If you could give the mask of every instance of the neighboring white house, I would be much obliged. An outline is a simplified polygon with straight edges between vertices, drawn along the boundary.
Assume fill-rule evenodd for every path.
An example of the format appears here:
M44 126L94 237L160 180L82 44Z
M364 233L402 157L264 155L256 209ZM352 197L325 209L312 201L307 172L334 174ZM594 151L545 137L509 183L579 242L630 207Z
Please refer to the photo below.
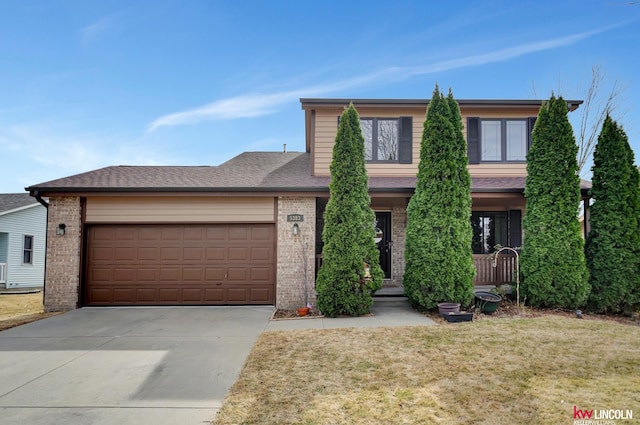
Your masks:
M0 288L25 288L42 287L44 283L47 209L27 193L20 194L0 194Z

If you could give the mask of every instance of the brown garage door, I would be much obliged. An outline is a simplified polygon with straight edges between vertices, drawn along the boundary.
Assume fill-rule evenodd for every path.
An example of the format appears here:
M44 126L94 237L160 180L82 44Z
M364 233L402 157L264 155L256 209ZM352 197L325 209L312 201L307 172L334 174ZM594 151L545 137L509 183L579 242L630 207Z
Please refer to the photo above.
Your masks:
M239 304L273 304L275 289L275 233L273 224L232 224L228 225L94 225L87 228L86 272L85 277L85 304L94 306L105 305L216 305Z

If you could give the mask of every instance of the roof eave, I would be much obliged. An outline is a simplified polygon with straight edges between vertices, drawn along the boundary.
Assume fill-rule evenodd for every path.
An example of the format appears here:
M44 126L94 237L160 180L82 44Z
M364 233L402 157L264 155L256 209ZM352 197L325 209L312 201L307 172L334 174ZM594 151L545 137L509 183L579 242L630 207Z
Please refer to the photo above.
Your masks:
M344 98L300 98L302 109L306 109L306 106L320 106L329 107L333 106L338 107L345 106L352 102L354 105L387 106L427 106L431 99L370 99L356 98L352 99ZM540 106L548 100L534 99L456 99L459 105L470 107L474 106L491 107L523 107ZM569 110L573 111L579 107L583 102L582 100L566 100Z
M226 193L277 193L306 192L325 193L329 192L328 186L302 186L298 187L200 187L179 188L173 187L151 188L105 188L77 187L37 188L42 195L55 194L69 194L86 195L94 193L99 194L136 193L209 193L213 192ZM369 187L369 192L375 193L394 192L413 194L415 191L415 187ZM472 188L471 193L522 193L524 188Z
M84 187L52 187L50 188L42 187L36 188L28 188L32 196L36 190L43 196L50 194L79 194L102 193L179 193L177 192L190 193L221 192L231 193L236 192L240 193L259 192L295 192L306 191L310 192L317 191L328 191L328 187L134 187L110 187L106 188Z
M13 209L0 212L0 216L6 215L24 210L39 206L39 202L33 202L35 203L31 204L25 206L14 208Z

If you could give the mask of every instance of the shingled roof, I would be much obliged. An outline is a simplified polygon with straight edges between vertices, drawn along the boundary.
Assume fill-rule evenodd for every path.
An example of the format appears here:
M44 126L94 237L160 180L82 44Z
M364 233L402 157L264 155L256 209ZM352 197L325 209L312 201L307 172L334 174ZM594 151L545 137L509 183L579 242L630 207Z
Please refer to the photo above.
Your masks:
M41 192L118 191L248 191L318 189L326 189L328 185L328 178L314 178L310 176L310 157L309 153L291 152L245 152L216 167L212 166L112 166L27 187L30 192Z
M309 153L293 152L245 152L218 166L112 166L31 186L27 188L31 193L38 192L42 194L61 192L120 192L145 191L158 192L191 191L196 192L213 191L243 191L247 192L284 191L301 191L328 192L330 177L317 177L311 175L311 161ZM525 177L478 177L472 179L472 191L479 192L505 191L510 192L522 192L525 185ZM416 177L369 177L369 187L371 192L397 191L411 193L415 190ZM583 190L589 188L588 182L583 182Z
M18 209L30 206L39 203L27 193L12 193L10 194L0 194L0 215Z

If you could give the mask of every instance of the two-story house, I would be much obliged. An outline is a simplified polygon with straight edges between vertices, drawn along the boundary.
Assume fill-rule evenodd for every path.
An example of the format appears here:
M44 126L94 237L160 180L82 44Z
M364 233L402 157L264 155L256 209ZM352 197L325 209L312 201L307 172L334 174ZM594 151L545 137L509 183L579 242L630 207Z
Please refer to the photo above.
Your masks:
M385 273L385 286L401 286L404 267L406 208L415 186L421 139L428 99L300 99L305 117L306 152L246 152L218 166L123 166L109 167L28 187L32 196L49 199L45 308L52 310L105 305L197 305L274 304L279 308L298 308L302 303L305 278L314 300L313 285L316 267L321 263L323 213L329 196L330 166L339 116L351 100L359 112L364 138L372 208L376 211L381 265ZM468 144L469 169L472 177L473 214L471 218L474 231L473 250L476 260L478 285L510 282L512 265L507 261L494 268L486 259L495 245L520 246L523 238L521 222L525 207L526 154L531 142L531 132L542 100L459 100ZM581 102L569 101L569 111L575 110Z

